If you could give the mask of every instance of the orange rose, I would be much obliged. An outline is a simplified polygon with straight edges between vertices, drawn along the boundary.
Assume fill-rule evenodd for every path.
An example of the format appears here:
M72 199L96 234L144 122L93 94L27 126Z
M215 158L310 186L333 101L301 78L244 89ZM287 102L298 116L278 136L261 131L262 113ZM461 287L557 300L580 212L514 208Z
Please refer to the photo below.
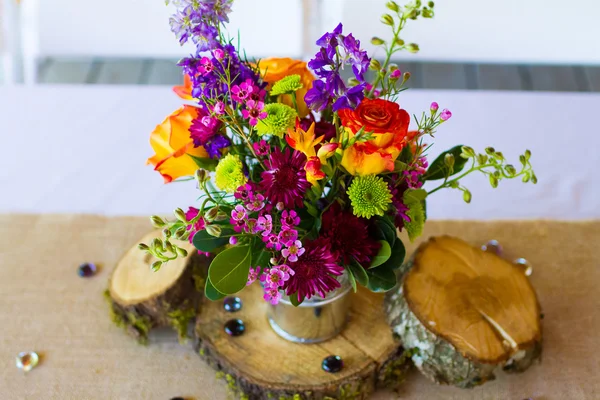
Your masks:
M191 138L189 130L193 120L197 117L198 112L196 107L186 105L179 109L169 116L151 133L150 142L156 154L152 157L148 159L148 164L154 165L156 171L160 172L166 183L170 182L180 177L193 175L198 168L195 162L190 156L194 156L200 158L207 158L208 154L203 147L195 147Z
M364 99L355 110L345 109L338 111L342 123L351 138L363 127L366 133L373 132L373 138L363 143L356 143L343 152L342 165L351 175L367 175L378 174L386 170L393 171L394 163L404 146L412 139L413 135L409 135L408 130L410 122L410 115L396 103L381 99Z
M184 85L182 86L175 86L173 87L173 91L181 98L185 100L195 100L193 96L191 94L193 87L192 89L192 84L191 79L188 74L184 74Z
M298 107L299 115L302 119L310 112L304 100L304 96L311 87L315 77L307 67L307 63L299 60L294 60L290 58L269 58L260 60L258 66L263 77L264 81L268 83L267 89L270 89L273 84L287 76L292 75L300 75L303 88L296 92L296 99ZM281 95L279 101L289 106L293 107L292 99L290 95Z

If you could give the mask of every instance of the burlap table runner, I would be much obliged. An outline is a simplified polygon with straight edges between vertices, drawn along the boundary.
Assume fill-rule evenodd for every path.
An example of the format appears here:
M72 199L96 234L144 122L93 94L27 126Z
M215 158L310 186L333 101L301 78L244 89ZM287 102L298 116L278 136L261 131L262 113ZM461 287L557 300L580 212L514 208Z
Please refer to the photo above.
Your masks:
M177 396L202 400L227 398L225 386L192 350L190 346L179 346L174 335L164 333L153 336L151 345L144 347L136 344L110 322L102 294L111 270L122 254L150 229L146 218L107 218L87 215L33 216L0 215L0 399L151 399L164 400ZM496 381L472 390L435 386L414 371L400 393L378 392L373 399L521 399L531 397L538 399L600 399L600 267L600 222L571 223L546 221L514 222L467 222L429 221L424 237L442 234L457 235L477 245L494 237L503 244L509 257L525 256L535 266L532 280L540 299L544 314L544 349L543 362L521 375L507 376L501 373ZM37 350L42 356L40 366L26 374L14 367L16 353L29 349ZM77 266L87 260L101 265L100 274L90 279L83 279L77 276Z

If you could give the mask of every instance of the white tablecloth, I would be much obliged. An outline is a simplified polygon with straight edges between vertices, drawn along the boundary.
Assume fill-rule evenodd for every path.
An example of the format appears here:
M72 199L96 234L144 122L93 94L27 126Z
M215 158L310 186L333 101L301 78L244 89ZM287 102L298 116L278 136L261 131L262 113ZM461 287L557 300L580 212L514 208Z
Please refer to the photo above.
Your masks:
M144 162L152 153L148 140L150 133L163 118L180 106L181 102L167 87L40 86L0 88L1 153L0 160L0 212L55 213L93 213L111 215L150 215L193 204L198 195L193 182L164 184L160 175ZM533 153L532 162L540 182L536 185L503 180L498 189L492 189L483 175L475 175L463 181L474 193L471 205L463 204L461 192L450 190L436 192L429 200L428 209L429 219L504 219L527 218L576 219L600 218L600 191L597 170L600 165L600 131L596 112L600 109L600 94L434 91L412 90L400 95L401 106L410 112L420 114L433 100L453 111L453 117L438 130L430 159L456 144L467 144L480 151L491 144L517 166L519 154L528 147Z

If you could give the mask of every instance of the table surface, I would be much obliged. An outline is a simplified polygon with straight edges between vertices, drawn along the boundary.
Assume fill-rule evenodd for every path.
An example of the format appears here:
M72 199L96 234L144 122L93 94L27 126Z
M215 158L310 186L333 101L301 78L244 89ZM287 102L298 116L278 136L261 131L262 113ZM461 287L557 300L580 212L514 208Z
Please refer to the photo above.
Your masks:
M144 163L152 153L148 140L149 134L162 119L181 105L181 101L166 87L113 86L0 87L0 114L3 151L0 164L0 212L51 213L91 213L109 215L145 215L168 212L177 207L192 205L198 194L192 182L163 185L162 178ZM428 211L430 219L506 219L545 218L566 220L600 218L600 191L596 174L600 159L600 129L595 121L595 110L600 109L600 94L579 93L483 92L410 90L400 97L401 106L410 112L418 114L434 100L453 111L453 118L439 129L431 157L461 142L481 151L490 144L518 165L518 155L528 147L533 153L532 162L539 180L538 185L510 181L502 182L498 189L492 189L483 175L476 175L463 180L473 193L473 202L467 206L458 191L440 191L429 199Z
M61 215L0 215L0 399L89 400L151 399L162 400L180 396L196 400L226 399L226 384L215 379L215 373L193 352L191 344L180 346L174 333L163 332L152 336L149 347L140 346L110 322L107 305L102 296L111 270L126 250L149 230L146 218ZM597 377L600 366L600 299L599 295L600 221L575 223L550 221L492 222L454 222L432 221L427 224L424 236L446 234L457 235L476 245L495 237L503 244L509 258L526 256L534 266L532 280L545 316L543 322L544 348L543 361L522 374L508 376L499 371L497 380L472 390L436 386L415 371L410 375L398 394L382 391L372 397L376 400L404 399L419 400L481 400L514 399L575 400L600 398L600 382ZM39 367L26 374L14 367L14 358L19 351L37 350L42 358ZM101 268L95 277L84 279L77 276L77 266L84 261L97 262ZM408 244L408 251L413 250L417 244ZM249 330L253 321L246 321ZM382 330L381 335L391 334Z

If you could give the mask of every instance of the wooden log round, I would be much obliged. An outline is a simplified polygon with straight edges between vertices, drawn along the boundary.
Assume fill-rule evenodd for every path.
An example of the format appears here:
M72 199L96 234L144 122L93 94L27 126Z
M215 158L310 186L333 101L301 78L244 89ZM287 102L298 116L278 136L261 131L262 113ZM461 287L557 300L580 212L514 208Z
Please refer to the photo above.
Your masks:
M242 399L251 400L283 399L288 400L365 399L378 387L392 387L402 380L407 367L403 350L393 338L383 312L383 296L361 288L352 298L350 320L345 329L335 338L319 344L299 344L290 342L277 336L270 326L267 317L267 304L263 299L262 289L256 283L238 294L242 302L241 310L234 313L226 312L223 307L223 301L205 302L196 321L196 350L226 380L230 390ZM344 367L339 373L328 373L321 368L322 360L331 355L337 355L343 358ZM245 333L237 337L228 336L224 330L224 323L231 319L241 319L246 327Z
M437 383L450 384L465 388L476 386L494 378L494 372L499 366L509 373L523 371L540 358L542 341L540 309L536 294L522 269L496 255L471 246L460 239L445 236L433 238L419 247L412 258L402 269L398 287L387 294L385 304L388 321L406 349L410 352L415 365L428 377Z
M178 332L181 341L186 338L189 324L197 314L209 262L204 256L200 256L191 244L182 242L177 245L188 250L188 256L171 261L155 272L150 267L155 260L152 256L138 249L137 245L128 250L116 266L109 281L109 286L105 294L110 306L112 320L141 343L147 343L149 330L156 327L170 326ZM161 235L161 231L154 231L141 238L140 243L148 243Z

